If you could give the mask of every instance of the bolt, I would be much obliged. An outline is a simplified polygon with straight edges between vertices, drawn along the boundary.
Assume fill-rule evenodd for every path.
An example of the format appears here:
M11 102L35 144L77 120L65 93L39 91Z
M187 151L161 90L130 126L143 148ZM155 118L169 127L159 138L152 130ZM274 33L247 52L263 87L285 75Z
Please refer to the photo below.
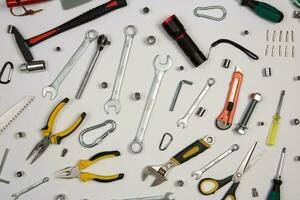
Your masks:
M261 101L262 97L260 93L252 93L251 96L251 101L249 106L245 113L243 118L241 122L238 126L237 131L238 133L244 135L247 128L247 124L255 108L257 103Z
M225 68L229 68L231 63L231 60L229 59L224 59L222 67L223 66Z
M200 107L196 113L197 116L202 117L203 117L203 116L206 111L206 109L202 107Z
M258 197L259 196L256 188L252 188L252 197Z
M61 157L65 157L66 153L67 155L68 149L65 148L62 150Z

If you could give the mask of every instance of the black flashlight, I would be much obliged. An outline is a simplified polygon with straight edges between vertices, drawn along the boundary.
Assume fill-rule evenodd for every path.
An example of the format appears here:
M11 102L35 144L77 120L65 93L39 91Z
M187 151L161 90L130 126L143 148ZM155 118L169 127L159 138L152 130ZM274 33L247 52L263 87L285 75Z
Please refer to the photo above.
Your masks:
M184 52L189 58L196 68L197 67L201 65L201 64L207 60L207 59L197 46L192 39L187 33L183 25L175 15L172 15L163 22L162 25L166 31L177 43Z

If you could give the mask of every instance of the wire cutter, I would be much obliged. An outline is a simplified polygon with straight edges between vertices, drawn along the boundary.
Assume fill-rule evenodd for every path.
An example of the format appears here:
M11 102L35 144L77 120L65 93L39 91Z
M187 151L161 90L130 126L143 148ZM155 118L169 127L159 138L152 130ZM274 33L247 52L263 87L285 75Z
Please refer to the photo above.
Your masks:
M252 165L248 165L251 158L256 147L257 143L257 141L250 149L234 175L230 175L230 176L226 178L221 180L217 180L212 178L206 178L201 180L199 184L199 188L200 192L204 195L211 195L213 194L227 184L232 181L233 183L232 185L222 199L223 200L236 200L236 191L244 174Z
M97 182L101 182L104 183L116 181L122 179L124 176L124 174L118 174L106 176L93 174L88 172L81 172L81 170L85 169L99 161L103 159L120 156L120 152L118 151L108 151L106 152L101 152L95 155L88 160L80 160L77 165L72 167L68 167L56 172L55 174L57 178L67 179L78 178L82 181L85 182L92 180Z
M46 150L49 146L51 144L60 144L63 139L73 133L79 126L82 122L86 116L86 113L84 112L80 115L76 121L67 129L61 132L54 134L52 134L54 123L56 118L58 114L62 109L69 101L69 100L70 99L66 98L60 102L54 109L50 115L48 119L47 125L43 128L42 127L41 131L44 137L43 138L33 149L29 155L26 160L28 160L33 154L37 154L36 155L31 162L31 164L37 160Z

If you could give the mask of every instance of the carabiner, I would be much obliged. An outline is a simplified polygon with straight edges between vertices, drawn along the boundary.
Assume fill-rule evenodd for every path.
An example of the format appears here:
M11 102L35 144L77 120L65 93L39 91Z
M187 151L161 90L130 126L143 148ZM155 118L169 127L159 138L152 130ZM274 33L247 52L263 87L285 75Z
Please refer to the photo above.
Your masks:
M115 121L111 120L108 120L102 123L85 129L80 133L79 137L79 141L82 146L87 148L91 148L102 142L106 137L116 129L116 125ZM94 140L95 141L89 144L85 143L83 138L86 133L95 129L103 127L107 125L107 124L111 124L111 128L108 130L102 135Z
M224 20L227 14L227 13L226 9L222 6L217 5L215 6L199 7L197 7L194 11L194 15L198 17L201 17L216 21L220 21ZM199 11L203 11L201 10L220 10L222 12L222 16L220 17L216 17L203 14L199 14Z
M9 61L5 63L2 68L0 72L0 84L7 84L11 82L12 75L13 75L14 66L12 62ZM8 80L2 81L2 77L7 67L10 67L9 72L7 79Z
M162 138L159 146L159 149L162 151L166 150L169 146L173 140L173 136L169 133L165 133ZM164 142L167 136L169 137L169 139L165 145L166 146L163 146L165 142Z

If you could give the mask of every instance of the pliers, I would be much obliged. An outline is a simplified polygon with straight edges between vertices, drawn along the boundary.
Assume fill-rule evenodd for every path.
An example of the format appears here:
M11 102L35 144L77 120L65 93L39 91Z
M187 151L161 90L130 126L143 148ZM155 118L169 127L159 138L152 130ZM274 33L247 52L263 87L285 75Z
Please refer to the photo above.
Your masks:
M37 160L46 150L49 146L51 144L60 144L63 139L73 133L79 126L82 122L86 116L86 113L84 112L80 115L76 121L67 129L61 132L54 134L52 134L54 123L56 118L58 114L62 109L69 101L69 100L70 99L66 98L60 102L54 109L50 115L47 123L45 127L41 129L41 131L44 137L43 138L33 149L29 155L26 160L27 160L36 153L36 155L31 162L31 164Z
M120 156L120 152L118 151L108 151L106 152L101 152L95 155L88 160L80 160L77 165L72 167L68 167L56 172L55 174L57 178L67 179L78 178L82 181L85 182L92 180L97 182L101 182L104 183L116 181L121 179L124 177L124 173L106 176L93 174L88 172L81 172L81 170L85 169L94 164L98 161L103 159Z

